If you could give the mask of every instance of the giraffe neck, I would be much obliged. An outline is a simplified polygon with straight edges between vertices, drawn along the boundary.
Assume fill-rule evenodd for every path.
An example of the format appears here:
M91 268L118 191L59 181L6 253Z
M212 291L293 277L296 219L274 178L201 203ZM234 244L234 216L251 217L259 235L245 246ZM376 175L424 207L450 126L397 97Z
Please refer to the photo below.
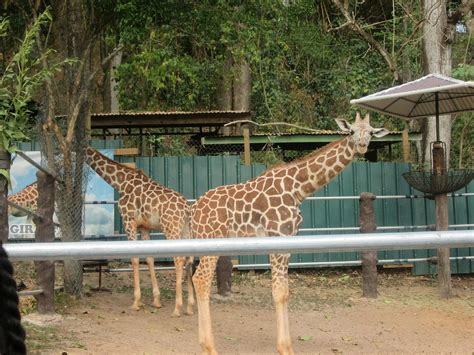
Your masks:
M284 167L272 170L275 177L282 177L289 176L290 179L284 178L282 185L285 191L290 190L300 203L306 198L326 185L331 181L351 163L355 155L355 146L350 136L348 136L325 146L296 161L291 163Z
M142 180L149 180L146 176L141 174L134 169L127 167L112 160L102 154L96 150L88 147L86 151L86 163L103 179L114 188L120 192L124 192L127 182L139 175Z

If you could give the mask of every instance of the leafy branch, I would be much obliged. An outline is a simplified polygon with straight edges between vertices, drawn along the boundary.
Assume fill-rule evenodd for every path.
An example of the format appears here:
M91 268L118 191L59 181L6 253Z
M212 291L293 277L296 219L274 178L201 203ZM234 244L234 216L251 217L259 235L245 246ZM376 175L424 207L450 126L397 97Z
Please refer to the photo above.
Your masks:
M32 111L29 105L36 91L54 72L58 71L62 63L59 63L47 69L41 68L40 64L42 60L47 58L54 52L51 50L45 50L38 54L34 52L35 46L35 39L42 27L48 24L51 20L51 16L48 9L38 16L32 25L25 33L24 37L15 53L7 64L5 69L0 78L0 150L4 150L12 153L16 150L15 143L21 141L28 140L29 136L26 134L30 116ZM0 37L7 36L9 23L7 18L0 19Z

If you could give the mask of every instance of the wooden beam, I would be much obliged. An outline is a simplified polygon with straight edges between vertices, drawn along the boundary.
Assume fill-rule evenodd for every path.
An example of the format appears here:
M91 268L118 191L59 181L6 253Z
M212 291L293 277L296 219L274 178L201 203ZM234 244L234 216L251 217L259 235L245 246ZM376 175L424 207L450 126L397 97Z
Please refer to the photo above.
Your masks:
M114 150L114 156L138 156L139 154L139 149L137 148L118 148Z
M136 164L133 162L124 162L126 163L121 163L121 164L130 168L136 169Z

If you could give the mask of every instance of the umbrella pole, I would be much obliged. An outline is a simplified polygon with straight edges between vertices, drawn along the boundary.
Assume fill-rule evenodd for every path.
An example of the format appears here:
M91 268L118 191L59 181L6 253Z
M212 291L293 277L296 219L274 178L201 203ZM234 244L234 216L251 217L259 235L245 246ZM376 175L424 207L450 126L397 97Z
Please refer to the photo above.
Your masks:
M450 263L450 248L438 248L438 282L439 294L441 298L450 298L452 295L451 272ZM439 110L438 93L435 93L436 99L436 137L437 141L433 143L432 149L433 161L433 172L437 175L447 174L446 173L445 150L444 145L440 140L439 133ZM435 194L435 201L436 225L436 230L443 231L448 230L448 203L447 194Z

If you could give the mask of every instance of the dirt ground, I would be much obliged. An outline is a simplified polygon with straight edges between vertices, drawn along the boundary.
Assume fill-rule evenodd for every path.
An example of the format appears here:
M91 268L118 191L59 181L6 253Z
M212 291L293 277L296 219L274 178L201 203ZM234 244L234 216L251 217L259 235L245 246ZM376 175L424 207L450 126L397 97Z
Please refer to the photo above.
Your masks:
M455 297L448 301L438 300L436 280L429 277L415 277L406 272L382 272L379 277L379 297L375 300L367 300L361 297L360 274L358 270L332 271L300 271L290 273L290 328L295 353L303 354L474 354L474 276L453 277ZM42 329L27 325L29 352L45 354L199 354L197 323L197 312L191 316L171 317L174 305L174 286L173 273L166 271L158 274L162 297L163 309L151 308L151 290L147 273L142 271L142 293L145 306L139 311L130 310L133 294L131 274L104 274L102 291L93 290L97 285L97 274L86 274L86 297L76 301L58 296L57 311L65 317L60 323ZM275 315L271 297L269 272L260 273L234 272L232 297L225 301L213 296L211 308L217 350L222 354L276 354L276 336ZM31 309L27 300L21 299L24 309Z

